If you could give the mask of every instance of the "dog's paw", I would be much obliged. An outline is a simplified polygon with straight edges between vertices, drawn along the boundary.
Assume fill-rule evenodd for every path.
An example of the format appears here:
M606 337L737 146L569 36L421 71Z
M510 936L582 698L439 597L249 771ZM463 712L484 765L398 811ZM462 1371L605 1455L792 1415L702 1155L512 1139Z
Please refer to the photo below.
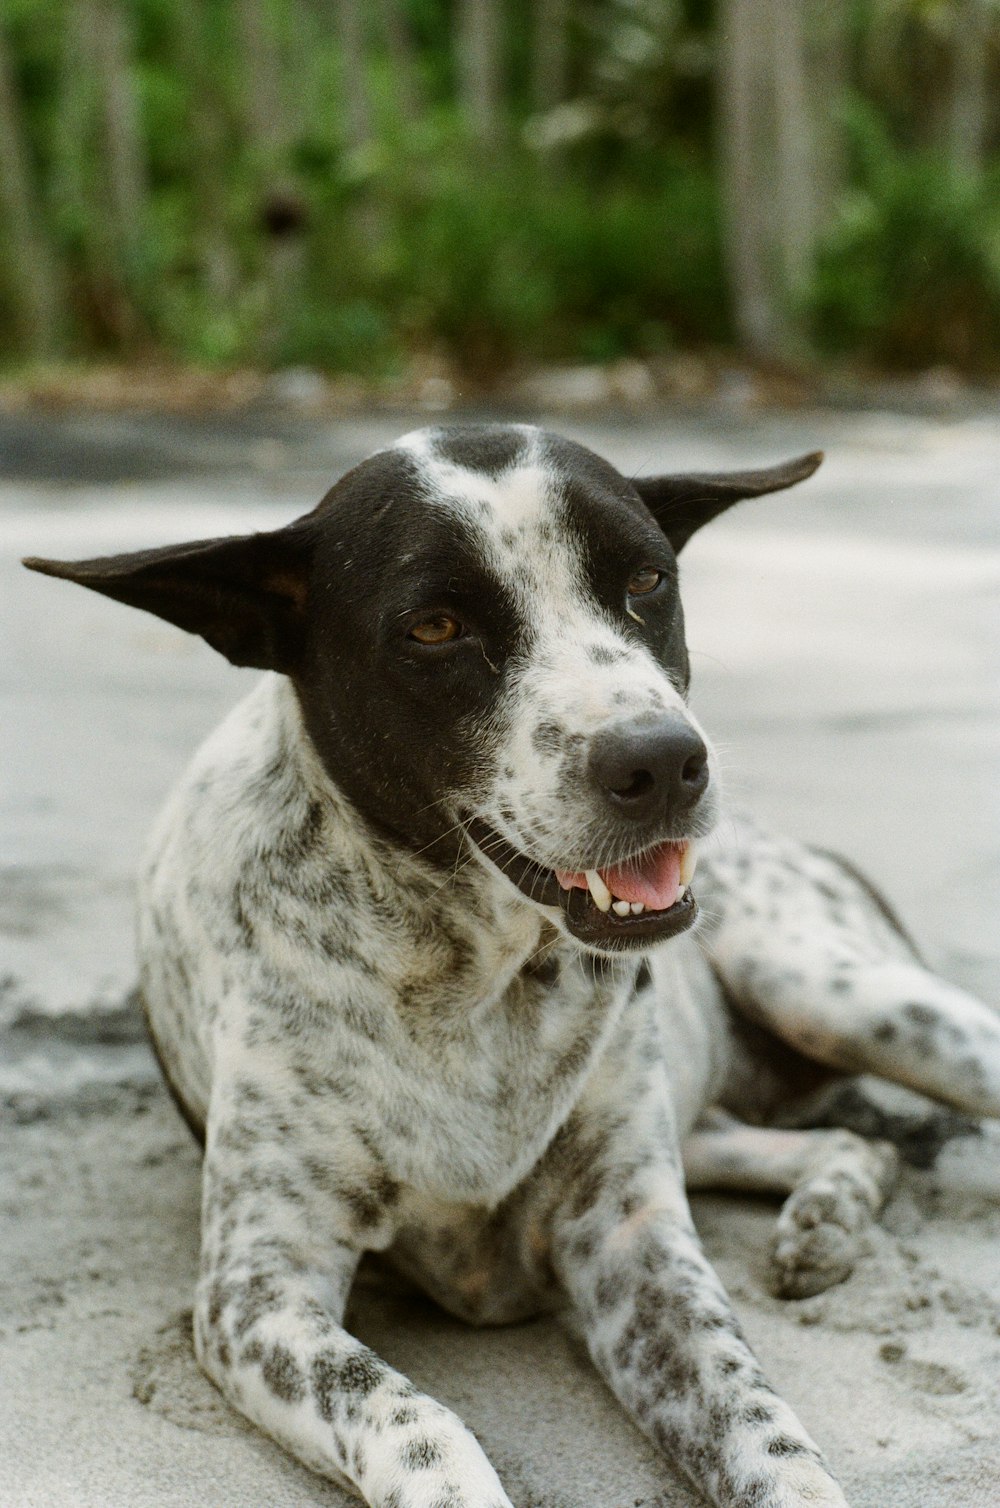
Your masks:
M771 1259L771 1287L778 1297L802 1299L813 1296L845 1280L853 1270L862 1242L862 1233L871 1218L871 1209L852 1184L843 1179L818 1177L796 1191L786 1202L778 1219Z
M773 1502L775 1508L848 1508L847 1500L838 1484L817 1461L805 1460L789 1464L789 1469ZM769 1499L768 1508L772 1507Z
M802 1299L813 1296L845 1280L850 1275L863 1248L865 1230L878 1213L896 1177L900 1157L889 1143L868 1143L843 1132L844 1146L837 1159L798 1187L785 1203L778 1218L771 1258L771 1287L778 1297Z

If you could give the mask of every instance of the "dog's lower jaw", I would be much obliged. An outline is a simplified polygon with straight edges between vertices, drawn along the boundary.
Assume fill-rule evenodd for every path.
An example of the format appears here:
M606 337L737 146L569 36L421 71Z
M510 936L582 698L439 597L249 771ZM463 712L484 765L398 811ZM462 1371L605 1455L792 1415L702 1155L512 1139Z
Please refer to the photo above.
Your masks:
M624 915L597 906L590 890L563 887L554 869L546 868L518 850L481 818L473 817L467 822L467 832L475 851L530 901L545 910L559 930L593 954L606 957L642 951L686 931L695 921L699 910L690 888L686 886L672 905L662 909L645 908Z
M690 889L672 906L662 911L646 911L640 914L612 918L598 910L587 892L576 889L567 893L567 900L563 909L567 931L573 940L599 956L608 957L639 952L664 942L688 930L697 919L698 909L696 900Z

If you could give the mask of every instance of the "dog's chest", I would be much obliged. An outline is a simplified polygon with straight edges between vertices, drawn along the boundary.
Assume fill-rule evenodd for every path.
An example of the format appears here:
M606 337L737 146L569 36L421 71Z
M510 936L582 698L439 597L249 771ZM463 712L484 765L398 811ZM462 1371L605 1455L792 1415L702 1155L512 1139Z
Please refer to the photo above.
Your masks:
M401 854L378 852L335 806L322 807L302 767L302 744L287 692L275 682L262 684L201 751L157 830L143 886L143 975L151 1021L171 1076L198 1120L205 1118L215 1082L227 1074L274 1085L285 1117L317 1151L340 1144L345 1123L375 1149L392 1178L446 1198L487 1202L503 1197L534 1166L579 1095L629 996L637 964L591 960L552 928L497 875L429 876Z
M553 950L543 961L502 973L495 955L495 939L489 937L463 968L444 976L432 945L415 950L404 973L390 969L371 986L365 1015L332 1001L321 1032L275 1042L272 1050L328 1075L341 1092L346 1088L350 1115L395 1181L443 1199L493 1205L529 1174L578 1100L588 1076L616 1026L630 992L633 966L596 973L573 949ZM330 1105L331 1116L340 1116L344 1100Z

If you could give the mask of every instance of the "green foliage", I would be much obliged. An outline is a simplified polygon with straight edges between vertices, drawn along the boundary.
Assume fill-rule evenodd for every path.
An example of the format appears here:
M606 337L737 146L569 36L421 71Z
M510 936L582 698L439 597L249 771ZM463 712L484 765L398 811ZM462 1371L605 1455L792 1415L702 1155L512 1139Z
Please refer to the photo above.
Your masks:
M815 336L822 348L906 369L938 362L981 372L996 368L1000 346L1000 167L981 177L961 176L939 156L929 151L900 152L873 109L855 100L846 115L854 162L854 187L841 206L818 259L815 281L807 306Z
M56 269L64 354L157 352L205 365L302 363L379 377L398 371L414 350L440 350L482 377L524 360L596 361L734 339L720 211L713 59L718 4L705 0L587 0L570 7L564 105L533 116L538 9L530 0L504 0L504 101L492 148L471 142L461 105L451 0L399 0L397 18L409 28L412 89L404 91L378 6L365 7L367 33L362 64L345 59L335 4L294 0L6 0L0 36L12 61L19 118L0 127L21 136L36 195L36 219ZM954 21L952 0L851 0L852 38L868 102L853 101L845 125L852 159L849 186L831 206L813 280L797 312L819 349L905 367L941 362L984 372L1000 363L1000 165L968 179L924 146L916 125L947 117L942 61ZM124 51L119 96L134 105L138 207L116 193L107 118L108 85L86 31L98 13L121 18ZM0 215L0 361L27 354L9 232ZM901 29L920 32L932 63L918 87L909 63L895 64ZM360 133L348 107L351 79L363 85L371 128ZM257 94L273 102L274 131L253 116ZM242 24L250 14L264 39L255 55ZM935 109L926 107L927 78L938 78Z
M715 192L707 169L663 162L655 179L607 186L571 176L555 179L526 154L494 164L486 174L476 157L454 147L432 161L396 156L385 176L370 178L353 205L354 217L372 195L381 215L377 251L362 235L344 231L345 204L336 220L322 219L318 245L284 349L288 357L364 372L387 368L399 347L442 347L464 367L485 376L525 357L596 361L700 338L721 339L727 332Z

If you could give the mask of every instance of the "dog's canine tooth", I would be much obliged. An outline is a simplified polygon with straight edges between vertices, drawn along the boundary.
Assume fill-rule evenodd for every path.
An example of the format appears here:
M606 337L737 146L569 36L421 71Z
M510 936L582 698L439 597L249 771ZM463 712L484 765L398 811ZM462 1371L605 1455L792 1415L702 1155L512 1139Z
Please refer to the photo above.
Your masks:
M606 914L612 904L612 894L598 872L594 870L587 870L585 875L590 893L599 910Z
M682 849L680 864L680 889L677 899L680 899L689 885L693 877L697 863L697 851L694 842L689 840Z
M618 916L623 917L630 914L631 907L629 902L624 900L616 900L612 902L612 909Z

